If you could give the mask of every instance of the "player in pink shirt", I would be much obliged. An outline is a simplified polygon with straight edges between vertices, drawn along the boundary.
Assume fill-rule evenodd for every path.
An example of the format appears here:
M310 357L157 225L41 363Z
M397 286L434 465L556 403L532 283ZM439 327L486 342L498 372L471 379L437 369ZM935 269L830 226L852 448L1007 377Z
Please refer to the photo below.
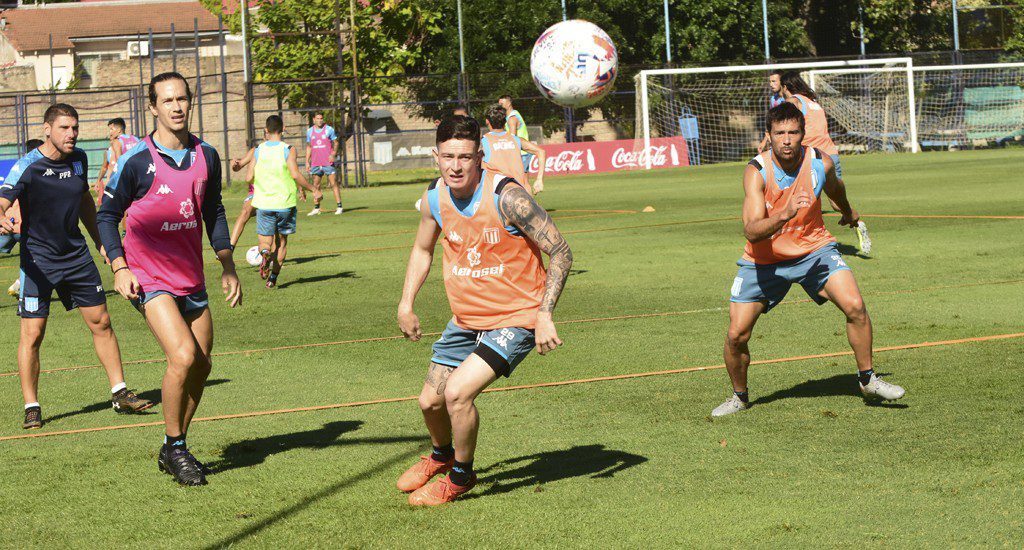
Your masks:
M343 213L342 202L334 162L338 154L339 141L334 129L330 126L325 124L323 113L317 111L313 118L313 125L307 131L306 165L313 179L313 187L319 190L323 175L327 177L333 191L337 204L334 214L339 215ZM315 201L313 209L307 215L312 216L321 214L320 201Z
M155 132L144 139L144 145L133 149L119 161L119 166L104 192L105 197L98 218L98 228L114 274L114 288L124 297L131 300L141 312L168 359L162 387L165 440L158 457L158 466L184 485L205 485L205 468L188 450L185 439L211 369L213 330L203 269L202 239L203 225L223 269L221 284L231 308L241 304L242 294L232 256L221 193L221 161L215 149L187 131L192 94L185 79L179 73L164 73L152 78L149 89L149 108L157 123ZM123 245L117 228L123 216L127 231Z

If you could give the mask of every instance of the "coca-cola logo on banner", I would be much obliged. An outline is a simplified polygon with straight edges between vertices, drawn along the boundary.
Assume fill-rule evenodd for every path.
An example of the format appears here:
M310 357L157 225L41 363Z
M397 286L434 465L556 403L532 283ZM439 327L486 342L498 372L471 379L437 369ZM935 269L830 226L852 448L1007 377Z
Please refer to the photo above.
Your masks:
M626 169L645 169L649 158L652 168L676 167L689 165L689 143L684 138L656 138L650 140L650 147L645 150L636 140L625 140L541 145L547 155L545 166L545 173L551 175L582 174L603 172ZM539 169L539 160L535 155L531 160L528 171L535 175Z

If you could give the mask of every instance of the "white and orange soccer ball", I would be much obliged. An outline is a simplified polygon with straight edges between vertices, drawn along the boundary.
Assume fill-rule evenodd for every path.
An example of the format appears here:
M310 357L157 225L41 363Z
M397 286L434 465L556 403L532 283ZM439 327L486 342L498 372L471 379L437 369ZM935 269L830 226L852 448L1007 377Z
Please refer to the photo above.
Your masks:
M598 102L612 90L617 73L618 56L616 48L609 35L596 25L584 20L567 20L549 27L536 41L531 54L531 71L534 82L544 96L555 103L567 107L584 107Z

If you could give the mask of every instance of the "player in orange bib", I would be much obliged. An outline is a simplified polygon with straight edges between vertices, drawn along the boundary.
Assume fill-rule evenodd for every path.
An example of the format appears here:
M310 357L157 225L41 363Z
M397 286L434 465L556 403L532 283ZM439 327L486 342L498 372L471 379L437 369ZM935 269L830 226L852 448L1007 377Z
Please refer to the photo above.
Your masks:
M837 179L842 180L842 170L838 148L830 137L826 113L819 103L815 92L803 81L798 72L794 71L788 71L781 74L781 92L786 101L800 108L801 112L804 116L806 128L804 140L804 145L818 149L828 155L832 161ZM860 220L854 228L858 235L858 248L862 253L867 254L871 253L872 244L866 224ZM831 205L834 210L839 210L838 206L830 199Z
M488 171L497 172L513 178L529 188L528 174L523 162L523 155L528 154L535 155L539 163L537 177L532 186L534 195L541 193L544 189L543 182L546 160L546 152L538 145L504 130L506 115L505 109L496 103L488 108L485 114L485 122L489 131L481 138L481 146L483 153L483 168Z
M500 376L508 376L533 348L543 355L562 344L551 317L572 263L572 252L546 211L537 204L523 186L513 178L481 169L480 128L474 119L455 115L441 121L436 131L437 157L441 175L421 197L421 220L410 257L397 318L404 336L416 342L422 336L419 320L413 311L414 301L430 271L436 241L443 236L443 278L453 317L432 349L433 356L419 402L434 450L398 478L397 488L409 494L410 505L429 506L450 502L471 489L476 482L473 465L479 421L474 399ZM548 269L544 268L541 252L549 256ZM430 484L431 477L447 473L444 477Z
M880 379L872 369L872 326L855 278L836 247L835 239L823 224L820 197L822 191L835 203L842 216L840 225L856 226L859 216L849 204L843 183L837 178L832 160L819 150L804 144L804 116L794 104L784 103L769 110L766 121L771 150L754 158L746 168L743 182L745 195L742 216L747 244L731 289L730 320L724 351L725 362L733 387L733 396L712 411L712 416L725 416L748 408L747 374L750 361L748 342L758 318L781 302L795 282L819 305L831 300L846 316L846 332L857 363L859 387L865 398L900 399L905 389Z

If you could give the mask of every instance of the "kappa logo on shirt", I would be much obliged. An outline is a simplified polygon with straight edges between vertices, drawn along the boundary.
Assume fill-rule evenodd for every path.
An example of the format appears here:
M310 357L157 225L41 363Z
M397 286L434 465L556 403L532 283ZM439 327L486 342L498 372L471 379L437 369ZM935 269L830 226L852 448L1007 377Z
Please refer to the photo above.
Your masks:
M155 168L155 163L150 163L147 169L146 175L155 173L156 169Z
M448 240L451 242L462 242L463 240L462 238L455 230L451 230L448 235Z
M43 174L43 176L51 176L55 175L55 172L51 169L47 168Z
M187 219L194 217L194 204L190 198L181 202L179 211L182 216Z
M172 191L165 183L158 188L156 194L161 195L173 194L172 193Z

